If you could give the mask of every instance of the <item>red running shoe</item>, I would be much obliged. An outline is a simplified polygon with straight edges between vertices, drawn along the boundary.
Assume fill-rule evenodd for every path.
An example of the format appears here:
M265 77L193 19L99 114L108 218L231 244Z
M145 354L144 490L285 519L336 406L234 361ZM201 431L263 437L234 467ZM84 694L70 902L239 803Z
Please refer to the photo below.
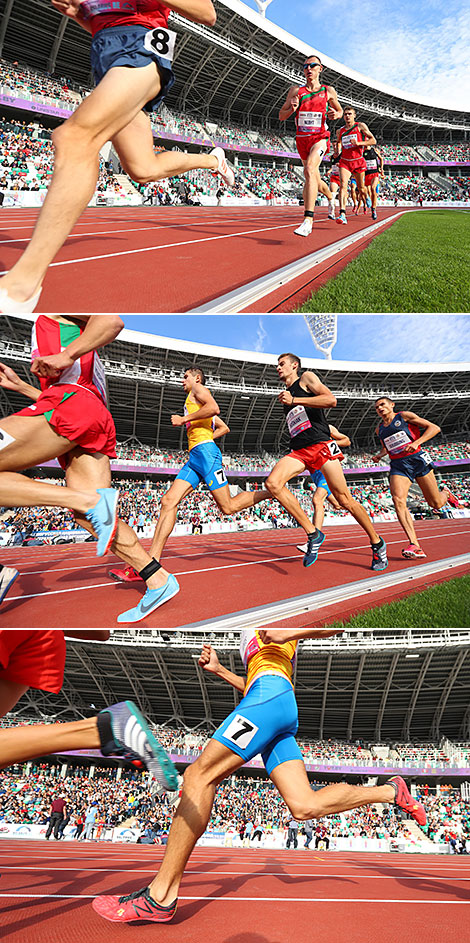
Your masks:
M391 785L395 791L395 804L408 813L410 817L414 819L418 825L422 826L426 825L427 819L426 812L423 805L415 800L410 793L406 784L402 777L398 776L388 780L385 785Z
M453 494L447 486L443 486L443 491L447 493L448 498L448 502L451 506L457 508L462 506L457 496Z
M129 582L142 582L142 579L137 571L129 565L122 568L118 567L108 570L108 575L116 581Z
M92 903L92 907L99 915L112 922L133 922L138 921L161 922L170 922L176 913L178 900L177 899L170 905L165 907L157 903L151 896L148 887L124 896L97 896Z

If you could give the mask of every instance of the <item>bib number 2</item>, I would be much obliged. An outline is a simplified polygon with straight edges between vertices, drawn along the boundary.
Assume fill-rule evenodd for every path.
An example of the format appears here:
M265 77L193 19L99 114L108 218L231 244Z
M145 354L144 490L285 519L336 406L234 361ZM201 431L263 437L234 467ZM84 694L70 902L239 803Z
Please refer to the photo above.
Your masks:
M160 57L171 61L173 58L176 39L176 33L167 29L162 27L158 27L146 33L144 39L144 46L148 51L156 53Z

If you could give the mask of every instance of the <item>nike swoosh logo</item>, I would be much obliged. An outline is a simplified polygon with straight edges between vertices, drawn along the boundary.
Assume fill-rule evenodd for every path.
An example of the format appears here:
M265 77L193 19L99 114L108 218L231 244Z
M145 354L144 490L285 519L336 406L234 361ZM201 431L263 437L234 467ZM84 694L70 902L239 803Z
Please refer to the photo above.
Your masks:
M144 605L143 600L140 607L142 613L144 613L144 614L148 612L155 606L155 602L158 602L158 597L155 601L154 599L153 602L146 605Z

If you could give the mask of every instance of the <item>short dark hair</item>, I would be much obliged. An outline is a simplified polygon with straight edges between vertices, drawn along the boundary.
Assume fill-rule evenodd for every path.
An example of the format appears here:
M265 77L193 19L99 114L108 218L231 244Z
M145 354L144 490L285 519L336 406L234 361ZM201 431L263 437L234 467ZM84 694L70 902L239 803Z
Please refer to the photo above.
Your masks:
M188 372L194 375L200 374L201 378L201 383L205 386L206 379L205 374L203 369L196 364L189 365L184 368L184 373Z
M393 404L394 401L388 396L386 395L382 395L384 396L380 396L375 400L375 404L381 400L386 400L391 403Z
M348 106L344 108L343 113L343 114L347 111L353 111L355 115L357 113L356 109L352 106Z
M298 363L298 367L300 370L301 366L301 360L299 356L295 354L290 352L286 352L279 355L278 359L278 363L280 359L285 357L289 358L291 362L296 362Z

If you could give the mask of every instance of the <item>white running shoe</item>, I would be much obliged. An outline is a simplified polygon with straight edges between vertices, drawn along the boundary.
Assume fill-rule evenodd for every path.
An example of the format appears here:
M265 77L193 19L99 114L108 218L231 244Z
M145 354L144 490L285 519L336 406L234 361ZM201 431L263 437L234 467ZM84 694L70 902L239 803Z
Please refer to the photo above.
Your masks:
M21 302L15 300L10 297L6 289L3 289L0 285L0 313L6 314L25 313L32 313L36 308L42 289L39 289L37 293L32 296L27 301Z
M310 217L306 217L303 221L301 225L294 231L295 234L306 237L312 233L313 225L313 219Z
M333 201L329 201L328 204L328 219L333 220L337 219L336 218L335 213L335 202Z
M212 175L215 176L220 175L227 187L232 187L235 181L235 177L233 171L228 166L224 150L220 147L216 147L210 152L210 156L216 156L218 163L218 167L216 171L211 171Z

